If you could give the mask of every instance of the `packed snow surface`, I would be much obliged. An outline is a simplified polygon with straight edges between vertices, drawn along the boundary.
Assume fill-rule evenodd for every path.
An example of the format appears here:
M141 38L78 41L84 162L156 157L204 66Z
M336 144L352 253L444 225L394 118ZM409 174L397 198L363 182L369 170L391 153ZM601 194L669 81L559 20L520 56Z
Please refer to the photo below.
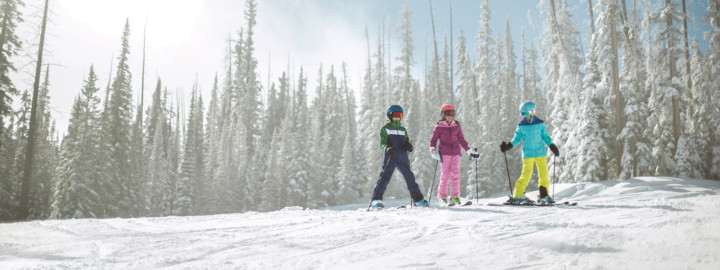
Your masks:
M445 208L440 207L396 209L408 199L386 200L387 209L380 211L365 211L367 202L318 210L306 210L296 207L265 213L254 212L224 215L120 219L51 220L0 224L0 269L515 269L720 269L720 181L655 177L644 177L629 180L555 185L556 200L578 202L578 206L533 207L515 206L490 206L506 199L502 194L474 202L472 206ZM536 191L527 193L530 198L536 197Z

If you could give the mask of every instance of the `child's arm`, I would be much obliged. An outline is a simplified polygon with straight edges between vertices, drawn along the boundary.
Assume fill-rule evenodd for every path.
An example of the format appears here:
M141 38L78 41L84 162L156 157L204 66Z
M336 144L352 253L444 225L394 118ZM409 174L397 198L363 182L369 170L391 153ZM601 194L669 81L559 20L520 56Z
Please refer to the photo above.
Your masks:
M517 126L515 132L514 131L514 136L512 140L511 139L511 144L514 146L518 145L521 142L522 138L522 133L520 127L521 126Z
M551 138L547 132L546 126L543 122L542 126L543 125L541 129L541 137L545 144L549 146L549 145L553 144L553 142Z
M467 142L464 137L464 135L460 126L458 126L459 130L458 137L458 141L463 149L467 152L469 149L470 148Z
M430 145L431 153L433 149L436 149L438 138L439 140L439 133L437 129L438 126L436 125L433 130L432 135L430 141Z
M388 135L386 130L385 127L382 127L380 133L380 146L382 151L385 151L385 149L387 145Z

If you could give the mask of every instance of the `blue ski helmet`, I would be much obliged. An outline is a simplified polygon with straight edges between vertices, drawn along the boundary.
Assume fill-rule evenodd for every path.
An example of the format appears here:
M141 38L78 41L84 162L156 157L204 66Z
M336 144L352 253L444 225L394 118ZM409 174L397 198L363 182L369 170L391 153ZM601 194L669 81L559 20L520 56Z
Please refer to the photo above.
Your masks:
M388 119L392 121L393 113L398 112L403 113L403 110L401 106L397 105L390 105L386 111L386 115L388 118ZM402 118L402 113L401 116Z
M524 112L534 111L536 109L536 105L532 102L526 102L522 104L521 104L519 108L520 114L524 116L523 113Z

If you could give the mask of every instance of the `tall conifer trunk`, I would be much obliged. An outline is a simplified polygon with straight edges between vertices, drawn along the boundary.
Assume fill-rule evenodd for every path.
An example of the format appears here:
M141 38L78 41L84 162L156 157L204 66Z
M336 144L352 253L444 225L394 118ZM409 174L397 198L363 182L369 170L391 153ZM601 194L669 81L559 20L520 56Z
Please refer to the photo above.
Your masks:
M38 54L38 58L36 64L36 69L33 87L33 96L32 100L30 121L26 153L20 199L20 206L19 219L26 219L29 213L28 203L29 197L28 199L31 182L31 176L33 164L35 141L38 126L36 114L37 115L39 84L41 72L43 51L46 26L48 9L48 0L45 0L44 12L43 15Z
M677 145L680 135L680 117L678 97L673 97L672 102L673 126L674 143ZM669 67L670 78L676 77L677 73L675 68L676 62L675 56L671 54L668 54L669 60ZM672 16L667 16L666 20L668 29L673 27ZM671 49L674 45L669 37L667 47ZM666 7L671 5L671 0L666 0Z

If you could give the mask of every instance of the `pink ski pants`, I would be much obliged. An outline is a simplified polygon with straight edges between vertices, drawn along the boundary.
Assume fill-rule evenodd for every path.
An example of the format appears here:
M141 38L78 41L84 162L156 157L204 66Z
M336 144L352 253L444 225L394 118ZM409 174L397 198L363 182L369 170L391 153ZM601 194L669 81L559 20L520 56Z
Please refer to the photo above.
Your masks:
M461 155L442 155L441 173L438 190L438 199L446 199L448 196L447 186L450 181L450 197L460 197L460 167Z

